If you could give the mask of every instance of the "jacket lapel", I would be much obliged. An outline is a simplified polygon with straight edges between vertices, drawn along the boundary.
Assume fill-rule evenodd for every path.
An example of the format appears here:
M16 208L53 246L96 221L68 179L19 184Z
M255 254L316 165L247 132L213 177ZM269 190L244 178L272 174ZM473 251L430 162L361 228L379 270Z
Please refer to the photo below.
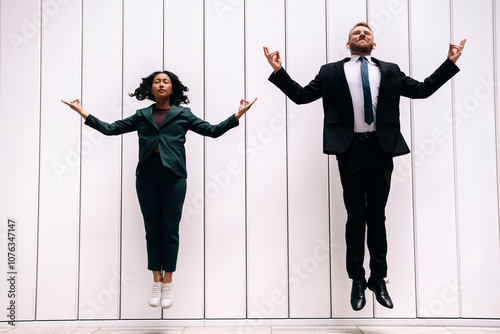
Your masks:
M157 127L156 122L155 122L152 114L153 110L154 103L152 105L146 108L142 109L142 113L147 120L155 127Z
M379 97L383 86L387 72L387 64L384 62L380 61L377 59L373 57L372 58L372 59L375 63L379 65L381 74L381 77L379 87Z
M350 57L348 57L344 59L335 63L339 76L340 79L343 84L348 91L349 91L349 87L347 81L344 68L344 63L348 61L350 61Z
M165 118L160 127L160 128L167 124L167 123L175 117L181 112L182 108L178 106L174 105L173 105L167 114Z
M167 114L165 118L160 127L160 128L166 124L181 112L182 108L174 105ZM153 111L154 104L146 108L142 109L142 113L147 120L155 127L158 129L158 127L154 119L153 114L152 115Z

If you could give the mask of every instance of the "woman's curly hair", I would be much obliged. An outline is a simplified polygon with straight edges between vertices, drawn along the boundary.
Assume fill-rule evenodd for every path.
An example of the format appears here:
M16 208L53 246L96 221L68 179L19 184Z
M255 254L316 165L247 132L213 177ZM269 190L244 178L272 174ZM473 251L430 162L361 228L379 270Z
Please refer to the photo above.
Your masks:
M154 78L159 74L163 73L168 75L171 81L172 85L172 94L170 97L170 104L178 106L182 103L187 104L190 102L189 96L183 94L189 90L189 87L184 86L177 76L173 73L169 71L157 71L145 78L142 78L142 82L139 87L135 89L135 92L128 94L132 97L136 96L135 97L139 100L143 100L147 98L155 102L155 98L151 91L152 86Z

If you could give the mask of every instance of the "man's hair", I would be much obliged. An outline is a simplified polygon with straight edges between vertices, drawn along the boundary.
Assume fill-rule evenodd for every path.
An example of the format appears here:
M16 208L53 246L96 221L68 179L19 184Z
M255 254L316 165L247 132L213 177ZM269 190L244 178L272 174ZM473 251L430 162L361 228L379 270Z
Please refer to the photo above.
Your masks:
M361 26L368 28L372 33L373 35L373 31L368 23L364 22L360 22L356 24L355 24L349 32L348 37L348 42L350 41L351 33L356 27Z

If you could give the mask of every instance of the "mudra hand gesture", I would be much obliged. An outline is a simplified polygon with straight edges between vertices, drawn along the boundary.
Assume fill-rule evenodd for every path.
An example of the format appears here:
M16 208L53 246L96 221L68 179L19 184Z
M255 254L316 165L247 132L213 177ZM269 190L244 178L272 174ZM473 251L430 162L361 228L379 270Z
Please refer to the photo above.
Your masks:
M265 56L273 69L275 73L279 70L281 69L282 63L281 58L279 54L279 51L269 52L269 51L268 47L264 46L263 48Z
M248 111L255 102L257 100L257 96L252 102L242 99L240 101L240 105L238 110L236 114L235 115L236 119L239 120L239 118L244 115L246 111Z
M452 62L456 63L456 62L461 55L466 41L466 39L463 39L458 45L450 43L449 46L448 57Z
M79 99L76 99L70 102L67 102L63 100L60 101L67 105L78 113L85 119L87 118L89 114L84 111Z

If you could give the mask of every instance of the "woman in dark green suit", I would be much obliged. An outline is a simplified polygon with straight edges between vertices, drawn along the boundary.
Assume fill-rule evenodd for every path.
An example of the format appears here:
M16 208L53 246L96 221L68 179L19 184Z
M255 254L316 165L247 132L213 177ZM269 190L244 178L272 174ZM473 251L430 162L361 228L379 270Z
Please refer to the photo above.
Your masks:
M142 84L131 95L140 100L149 99L156 102L149 107L137 110L135 114L125 119L109 124L84 111L78 99L70 102L61 101L80 114L85 120L85 124L106 135L118 135L137 130L139 138L139 160L136 171L136 189L144 221L146 233L148 261L148 269L152 271L154 281L149 303L153 307L161 306L166 309L173 304L174 290L172 275L176 268L179 240L178 230L186 191L186 181L185 136L187 131L191 130L201 135L216 138L239 124L238 120L252 105L256 99L251 102L241 99L238 111L223 122L213 125L195 116L188 107L179 106L190 102L185 94L188 90L173 72L164 71L153 73L142 80Z

